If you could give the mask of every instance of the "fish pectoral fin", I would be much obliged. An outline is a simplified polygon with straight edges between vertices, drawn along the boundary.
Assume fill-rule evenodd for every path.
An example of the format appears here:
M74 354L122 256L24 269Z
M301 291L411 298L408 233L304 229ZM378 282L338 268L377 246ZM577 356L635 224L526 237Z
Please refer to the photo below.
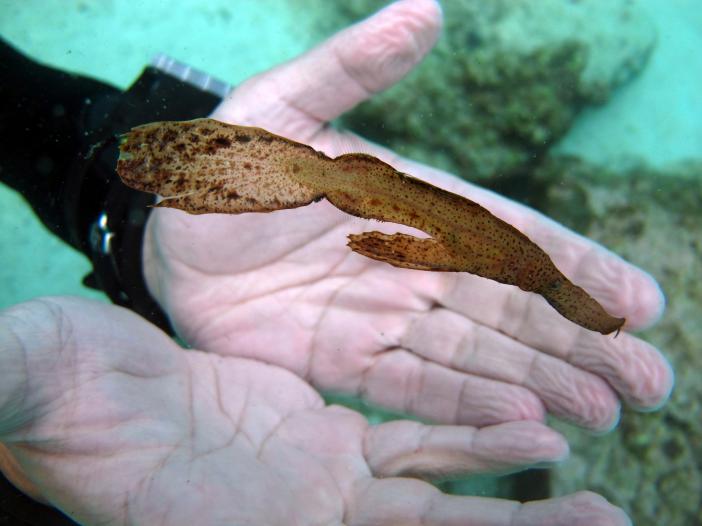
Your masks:
M347 246L357 253L376 260L388 263L394 266L407 269L441 271L457 271L453 255L439 242L431 238L419 238L407 234L397 233L392 235L374 231L357 234L350 234Z

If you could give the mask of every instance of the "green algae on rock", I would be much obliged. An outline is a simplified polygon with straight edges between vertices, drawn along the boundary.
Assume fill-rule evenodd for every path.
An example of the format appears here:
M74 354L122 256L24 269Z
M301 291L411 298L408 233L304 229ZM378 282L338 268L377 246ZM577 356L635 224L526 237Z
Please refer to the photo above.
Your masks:
M566 2L562 0L490 0L466 0L442 3L445 14L444 34L433 51L407 79L352 111L341 119L344 125L403 154L456 173L472 181L482 181L491 177L521 174L566 133L579 111L587 105L605 102L613 90L635 76L645 65L656 43L655 29L638 5L623 0L608 2ZM382 3L375 0L335 4L344 22L368 14Z

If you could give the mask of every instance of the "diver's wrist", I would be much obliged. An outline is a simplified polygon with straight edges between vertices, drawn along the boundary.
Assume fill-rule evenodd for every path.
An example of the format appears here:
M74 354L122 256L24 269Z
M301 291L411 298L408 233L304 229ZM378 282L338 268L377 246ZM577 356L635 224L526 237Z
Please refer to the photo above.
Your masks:
M164 120L186 120L209 114L231 89L229 85L160 54L154 60L151 67L145 69L138 79L117 101L108 121L112 131L108 139L91 151L90 159L95 166L101 158L109 159L102 163L106 176L107 186L99 213L92 216L89 230L89 256L93 262L94 271L85 283L101 289L117 304L129 308L164 330L171 331L168 317L158 305L163 303L158 286L158 252L150 249L153 245L153 237L145 239L147 231L151 231L149 218L154 209L148 208L154 201L154 196L133 190L122 183L114 172L114 164L117 157L118 135L145 122ZM89 182L95 178L83 178ZM109 151L102 152L109 145Z

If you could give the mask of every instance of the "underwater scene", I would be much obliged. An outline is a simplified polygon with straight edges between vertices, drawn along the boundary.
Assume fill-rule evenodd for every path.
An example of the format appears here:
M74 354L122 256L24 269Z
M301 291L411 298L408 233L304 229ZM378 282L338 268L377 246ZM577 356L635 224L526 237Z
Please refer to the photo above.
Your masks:
M0 222L0 524L257 524L702 525L702 239L702 3L698 0L172 0L0 0Z

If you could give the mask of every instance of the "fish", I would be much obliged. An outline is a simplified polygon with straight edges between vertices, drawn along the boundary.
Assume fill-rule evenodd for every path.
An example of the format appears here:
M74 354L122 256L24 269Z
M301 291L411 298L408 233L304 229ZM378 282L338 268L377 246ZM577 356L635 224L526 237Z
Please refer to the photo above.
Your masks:
M621 329L626 319L610 315L595 299L560 272L547 253L515 227L497 217L476 202L399 171L374 156L362 153L349 153L332 158L307 145L272 133L262 128L230 124L207 118L186 121L154 122L135 127L121 137L117 172L122 181L131 188L160 195L163 199L153 206L176 208L192 214L269 212L300 207L325 199L340 210L355 217L407 225L423 232L429 237L423 238L403 233L387 234L376 231L348 234L348 247L359 254L400 268L427 271L466 272L541 295L562 316L583 328L606 335Z

